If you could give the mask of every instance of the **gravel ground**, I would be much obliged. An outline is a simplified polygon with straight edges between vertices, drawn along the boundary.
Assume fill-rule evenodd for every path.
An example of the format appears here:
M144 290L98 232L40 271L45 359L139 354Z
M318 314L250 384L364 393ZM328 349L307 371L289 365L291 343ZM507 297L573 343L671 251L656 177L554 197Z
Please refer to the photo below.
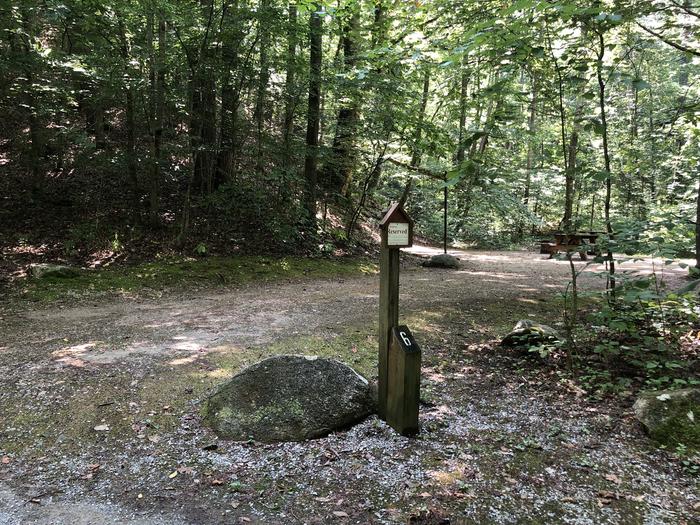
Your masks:
M211 389L242 366L272 353L318 353L336 355L371 377L376 363L375 338L378 295L378 277L270 284L183 294L175 290L158 299L132 298L69 301L38 309L17 304L0 310L0 524L31 523L265 523L440 523L449 518L450 523L698 523L698 484L668 453L653 449L632 417L631 402L591 403L574 384L550 370L508 354L493 343L521 317L556 324L561 316L555 296L568 282L568 264L525 252L454 252L465 261L462 270L426 270L407 263L401 278L401 316L423 347L421 434L415 439L401 438L374 416L347 431L309 442L268 445L220 441L199 423L199 402ZM592 265L580 279L583 288L598 289L604 285ZM672 285L681 282L682 269L666 268L664 277ZM627 265L636 272L651 271L649 260ZM413 253L430 255L430 248L417 247Z

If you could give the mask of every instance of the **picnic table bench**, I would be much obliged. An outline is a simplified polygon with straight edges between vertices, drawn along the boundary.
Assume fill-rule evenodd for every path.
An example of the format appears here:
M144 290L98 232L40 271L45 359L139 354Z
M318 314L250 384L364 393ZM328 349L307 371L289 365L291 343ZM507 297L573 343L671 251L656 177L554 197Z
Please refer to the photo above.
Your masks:
M605 232L594 231L567 232L556 231L552 234L555 240L549 239L545 239L541 241L540 254L549 254L550 258L560 252L578 252L581 260L587 260L587 255L597 255L599 251L596 244L597 238Z

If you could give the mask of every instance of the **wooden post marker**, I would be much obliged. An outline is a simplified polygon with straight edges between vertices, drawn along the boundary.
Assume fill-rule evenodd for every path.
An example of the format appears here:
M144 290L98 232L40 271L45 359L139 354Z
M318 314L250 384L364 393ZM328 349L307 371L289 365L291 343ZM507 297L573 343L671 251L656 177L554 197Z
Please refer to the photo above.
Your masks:
M393 337L392 332L398 325L399 273L399 248L412 246L414 222L398 203L394 203L379 224L381 231L380 278L379 345L378 398L378 411L380 417L391 424L397 431L404 433L390 422L398 420L395 414L389 415L389 406L388 399L392 399L392 411L403 404L395 398L404 396L405 388L393 389L397 385L402 385L407 382L413 385L416 380L419 384L420 360L420 350L418 350L418 365L417 369L411 361L407 367L404 363L392 369L388 360ZM404 381L405 378L389 376L396 373L405 373L416 373L416 378ZM415 406L415 431L417 431L417 412L418 402L416 397Z
M387 423L398 432L406 437L419 433L419 423L418 419L420 392L421 351L407 326L393 327L388 359L388 370Z

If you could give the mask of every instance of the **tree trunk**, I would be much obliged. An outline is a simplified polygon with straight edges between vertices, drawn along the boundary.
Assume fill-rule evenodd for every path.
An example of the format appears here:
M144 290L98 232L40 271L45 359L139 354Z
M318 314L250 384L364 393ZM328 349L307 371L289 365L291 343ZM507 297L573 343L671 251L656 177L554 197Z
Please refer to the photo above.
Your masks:
M465 66L467 59L465 55L463 61L460 82L459 111L459 127L458 144L456 156L456 162L458 169L465 158L465 153L466 127L468 86L469 78L469 72Z
M567 167L565 171L565 198L564 215L562 221L562 229L566 232L572 231L572 216L574 197L574 184L577 166L578 134L577 124L575 121L574 127L569 138Z
M355 80L345 82L344 102L338 111L336 129L332 149L332 156L327 166L324 170L324 179L328 183L332 192L336 192L343 197L348 195L353 173L355 158L355 145L359 111L358 90ZM345 25L341 41L343 53L344 70L346 74L352 71L356 67L359 47L360 15L358 6L350 4L352 11L349 21Z
M603 79L603 62L605 51L605 42L603 33L599 33L599 50L596 71L599 89L599 102L602 130L604 163L606 175L605 185L606 191L604 206L606 229L609 239L610 244L613 239L613 231L610 214L612 187L611 160L609 151L607 119L606 113L605 94L606 85ZM616 282L614 277L615 271L615 264L613 256L612 249L609 244L607 256L609 268L608 286L614 292Z
M285 86L285 104L283 134L284 150L286 162L290 164L292 155L291 140L294 130L294 114L298 99L297 95L296 80L296 66L297 34L297 6L295 2L290 2L288 8L287 56Z
M700 176L698 182L698 187L696 201L696 211L695 234L695 241L696 263L696 269L700 272Z
M269 22L270 12L270 0L260 0L258 24L259 30L259 70L254 113L254 118L256 125L256 146L257 150L256 161L256 172L261 173L264 167L263 142L267 92L267 88L269 80L269 63L268 54L270 43L270 26Z
M538 87L538 78L533 74L532 76L531 93L532 91L529 110L528 127L527 160L526 158L526 179L523 200L523 205L527 208L529 203L531 180L532 171L534 167L535 151L534 142L537 129L536 114Z
M13 33L11 46L18 51L16 58L24 64L25 87L22 94L23 103L28 113L29 135L31 143L29 164L31 172L31 189L32 195L37 196L43 188L42 160L45 150L45 130L40 118L39 101L34 88L35 77L34 66L30 47L34 38L38 6L33 9L21 10L22 22L22 28L24 32L24 38L15 38L16 34ZM19 46L12 45L15 40L24 43Z
M421 161L422 151L421 141L426 110L429 96L430 76L430 69L426 67L423 78L422 89L422 93L419 111L418 118L414 135L413 140L412 155L410 163L411 167L416 167L420 165Z
M230 13L223 21L232 20L233 27L222 32L222 48L221 52L223 71L221 94L221 108L219 126L219 151L217 157L217 165L214 184L215 188L232 178L235 168L237 153L237 134L238 112L240 101L240 89L235 81L235 75L239 67L239 46L242 38L239 19L238 0L231 2Z
M308 104L305 163L304 168L305 192L304 201L307 217L307 242L312 242L316 235L317 170L320 118L321 90L322 44L322 19L320 15L321 5L316 3L311 6L312 11L309 21L309 45L310 46Z
M129 66L130 58L129 43L127 37L123 21L119 16L118 21L119 32L121 43L120 49L126 70L125 79L126 83L125 90L126 107L125 108L127 143L126 151L127 171L128 179L131 186L131 212L135 219L139 221L140 211L140 200L136 158L136 133L134 89L129 74Z
M191 82L191 114L190 137L193 159L193 176L194 185L203 195L212 192L215 157L216 127L216 80L213 70L212 55L209 43L212 37L214 8L213 0L201 0L200 5L203 18L206 22L205 33L200 43L197 60L193 68Z
M151 148L151 161L149 173L149 221L154 225L159 222L158 216L160 208L161 149L163 129L164 101L164 88L165 38L166 27L164 19L160 18L158 22L158 49L156 54L153 39L153 31L155 27L154 12L150 9L147 24L147 42L149 50L149 96L149 110L150 130L152 139Z
M104 104L99 93L95 95L96 100L94 102L95 126L95 149L102 150L106 148L105 126L104 115Z

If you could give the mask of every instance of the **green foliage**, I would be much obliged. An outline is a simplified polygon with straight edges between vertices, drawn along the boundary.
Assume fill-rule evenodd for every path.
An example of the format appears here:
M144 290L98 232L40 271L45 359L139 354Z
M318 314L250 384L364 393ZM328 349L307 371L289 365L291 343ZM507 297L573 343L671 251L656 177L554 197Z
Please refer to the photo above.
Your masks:
M600 392L628 390L633 382L643 382L650 388L679 388L700 383L692 374L697 351L691 344L700 329L700 299L692 294L681 296L670 294L663 296L654 290L654 275L650 278L630 281L616 294L615 300L604 304L599 310L591 315L591 333L583 340L590 353L581 357L588 371L583 379Z
M125 232L143 225L142 234L192 253L201 242L212 252L268 247L289 252L352 244L354 222L308 232L307 196L316 194L318 209L333 206L344 216L368 218L401 195L409 178L415 182L409 202L420 234L436 240L443 236L442 189L448 185L448 240L483 247L508 248L560 227L567 199L573 228L601 230L606 222L605 202L610 181L609 213L616 235L609 245L615 253L654 253L669 258L694 255L697 169L700 162L700 135L696 120L700 92L697 84L698 64L667 41L698 50L693 23L686 33L688 42L677 42L674 30L694 9L667 2L652 18L653 4L484 0L480 2L386 2L380 6L348 0L298 3L201 1L195 7L168 0L107 3L29 0L11 3L0 21L0 107L4 114L0 163L10 174L0 180L0 193L11 196L0 204L4 224L43 226L65 239L65 254L82 258L110 243L116 230L122 243L133 242ZM309 20L315 14L323 16L320 146L306 147L309 80ZM319 158L318 170L303 176L308 152ZM70 233L84 223L95 224L94 238ZM639 25L653 22L663 38L655 37ZM74 203L70 210L55 204L68 195Z

